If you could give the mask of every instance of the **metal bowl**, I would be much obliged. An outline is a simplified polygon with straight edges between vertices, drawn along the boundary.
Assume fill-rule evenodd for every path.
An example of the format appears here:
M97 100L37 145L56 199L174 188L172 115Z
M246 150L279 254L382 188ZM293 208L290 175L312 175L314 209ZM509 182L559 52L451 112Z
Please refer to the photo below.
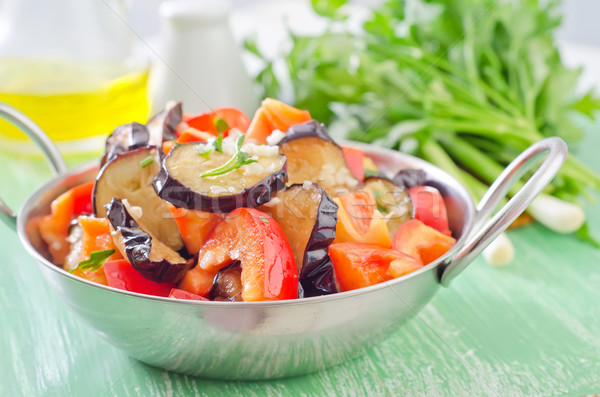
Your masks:
M542 190L559 170L567 154L566 144L558 138L549 138L535 144L524 152L504 171L476 208L464 187L444 171L422 160L394 151L357 143L351 144L361 149L383 170L393 173L403 168L419 168L424 170L430 183L440 190L447 204L450 226L458 242L452 250L434 262L402 277L367 288L325 296L277 302L223 302L183 301L132 293L96 284L70 274L51 262L38 234L35 220L49 213L52 200L73 186L94 180L98 170L94 164L68 171L55 148L39 128L19 112L0 104L0 115L19 126L42 148L57 176L40 188L28 198L16 216L0 201L0 215L9 226L15 226L22 243L37 261L46 280L67 305L104 338L131 356L150 365L185 374L218 379L252 380L280 378L310 373L338 364L358 356L387 337L426 305L441 285L446 285L459 273L500 233L513 221ZM546 153L546 159L516 195L490 219L494 209L512 185L529 169L537 158Z

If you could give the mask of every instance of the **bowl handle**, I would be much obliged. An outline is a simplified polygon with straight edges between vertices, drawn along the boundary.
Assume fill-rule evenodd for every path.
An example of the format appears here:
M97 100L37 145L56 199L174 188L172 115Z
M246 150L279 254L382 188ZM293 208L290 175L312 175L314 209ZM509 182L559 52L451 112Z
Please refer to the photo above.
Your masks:
M28 136L41 149L53 172L56 174L66 171L67 167L57 148L39 126L21 112L3 103L0 103L0 116L16 126ZM0 218L3 222L14 230L16 229L16 215L0 198Z
M439 268L439 278L442 285L447 286L453 278L461 272L500 234L515 220L542 191L550 182L560 169L566 158L568 151L567 145L561 138L551 137L542 140L532 145L511 162L490 187L476 208L476 213L474 223L466 243L459 249L455 255ZM536 171L510 200L489 219L499 203L524 174L536 165L539 157L547 153L546 158Z

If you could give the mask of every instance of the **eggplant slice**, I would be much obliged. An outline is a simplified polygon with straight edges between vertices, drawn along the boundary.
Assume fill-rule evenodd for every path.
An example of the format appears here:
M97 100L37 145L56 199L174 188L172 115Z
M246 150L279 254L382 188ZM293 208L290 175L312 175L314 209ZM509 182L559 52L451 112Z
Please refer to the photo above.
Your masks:
M164 161L160 170L153 182L156 194L176 207L218 213L227 213L236 208L243 207L253 208L270 201L276 192L283 189L287 180L286 158L279 154L278 146L269 146L249 144L243 146L242 150L253 156L258 162L245 165L222 175L201 177L202 173L223 165L231 158L236 150L232 140L227 138L223 140L222 153L213 150L209 155L200 155L205 149L210 151L210 144L186 143L174 147Z
M134 122L117 127L108 137L105 144L105 153L101 160L100 166L103 166L120 154L142 147L149 145L150 139L150 134L145 125Z
M215 301L226 301L239 302L243 301L242 296L243 287L241 279L242 268L241 267L241 262L237 261L220 270L215 277L212 288L209 293L209 299Z
M182 120L182 103L176 103L171 106L167 105L166 109L153 117L146 125L151 137L151 144L158 145L165 141L176 139L177 126Z
M162 243L151 234L143 230L131 214L133 210L125 201L114 198L107 207L107 216L110 223L114 243L119 251L132 265L145 278L158 283L167 282L176 283L183 277L184 273L193 266L193 260L186 260L175 251Z
M416 186L422 185L426 185L428 180L427 175L423 170L419 169L401 169L393 178L393 182L397 185L402 186L406 189Z
M142 216L141 220L143 228L172 249L177 251L183 248L183 242L176 223L172 216L166 203L156 195L151 183L160 168L160 151L154 147L145 147L118 155L101 169L96 181L93 192L94 214L99 217L107 216L104 206L110 203L113 198L122 199L127 199L129 203L142 209Z
M301 184L306 181L319 183L330 197L334 197L351 191L358 187L360 182L355 178L347 165L342 148L331 139L325 126L313 120L309 122L293 126L286 132L285 136L278 144L281 149L281 153L287 156L289 184Z
M317 183L307 183L300 185L294 185L278 193L272 201L266 205L260 206L260 210L272 216L281 227L287 237L299 268L299 280L306 297L329 294L337 292L334 279L334 269L328 254L328 247L334 241L337 219L338 206Z
M407 189L388 178L382 175L376 175L365 178L364 185L371 190L375 198L377 204L377 208L385 218L390 235L393 236L398 228L404 223L413 218L413 206Z

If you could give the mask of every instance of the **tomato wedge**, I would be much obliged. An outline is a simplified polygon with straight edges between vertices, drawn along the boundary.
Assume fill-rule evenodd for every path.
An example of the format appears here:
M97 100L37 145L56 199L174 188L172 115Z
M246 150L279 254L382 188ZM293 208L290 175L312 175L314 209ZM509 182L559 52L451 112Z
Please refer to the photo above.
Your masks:
M439 191L435 188L428 186L415 186L408 189L411 200L414 206L415 219L421 220L424 224L433 228L444 234L451 236L445 203Z
M184 244L188 252L193 255L196 255L204 244L209 234L212 230L222 218L219 214L181 208L177 208L169 204L168 206L176 222Z
M365 168L364 163L365 156L364 152L360 149L349 146L342 146L344 156L347 164L354 177L361 181L364 181L365 172Z
M94 186L94 182L90 182L75 187L69 190L58 197L51 203L51 214L43 217L38 226L42 239L46 242L53 259L54 263L63 263L65 258L69 251L71 245L66 241L71 221L81 214L92 214L92 191Z
M392 249L382 247L374 244L362 243L339 243L330 245L329 250L329 254L334 266L336 278L340 287L344 291L352 290L365 287L383 282L421 268L422 264L419 260Z
M417 219L413 219L401 225L394 235L392 244L393 248L415 258L419 258L424 265L432 262L447 252L457 242L454 238L442 233L435 229L426 225L421 221Z
M180 289L174 288L170 291L168 297L171 298L185 300L193 300L208 301L208 299L202 296L197 295Z
M336 226L336 237L333 243L352 242L359 242L376 244L383 247L391 248L391 240L389 234L387 225L381 213L376 209L377 205L371 189L364 188L332 199L338 204L338 222Z
M157 283L143 277L130 263L124 260L108 261L103 264L105 274L109 286L128 291L150 295L167 297L175 285L171 283Z
M246 133L246 138L257 143L267 143L266 139L276 128L284 132L288 130L291 126L313 120L309 112L304 110L297 109L282 102L271 98L266 98L262 103L260 107L255 114Z
M290 245L282 229L271 216L255 209L247 208L237 208L215 227L203 247L199 252L198 267L210 273L215 272L236 261L240 261L242 270L241 278L243 289L241 298L245 301L280 300L298 298L298 270Z

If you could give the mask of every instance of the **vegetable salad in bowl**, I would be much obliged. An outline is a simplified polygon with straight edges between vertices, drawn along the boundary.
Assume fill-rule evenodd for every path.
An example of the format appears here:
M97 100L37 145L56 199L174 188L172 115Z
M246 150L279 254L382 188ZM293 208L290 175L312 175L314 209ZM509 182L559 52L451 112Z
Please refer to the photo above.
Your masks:
M52 202L51 213L40 220L38 230L50 253L53 263L82 278L122 290L177 299L225 301L266 301L295 299L336 293L365 287L403 276L428 264L446 253L456 242L449 227L444 198L434 186L428 186L423 172L417 169L406 169L389 176L358 148L338 145L329 135L325 126L312 118L309 113L267 97L251 120L236 108L223 108L197 115L183 114L181 104L172 105L145 124L132 123L117 127L106 141L106 149L95 181L68 190Z

